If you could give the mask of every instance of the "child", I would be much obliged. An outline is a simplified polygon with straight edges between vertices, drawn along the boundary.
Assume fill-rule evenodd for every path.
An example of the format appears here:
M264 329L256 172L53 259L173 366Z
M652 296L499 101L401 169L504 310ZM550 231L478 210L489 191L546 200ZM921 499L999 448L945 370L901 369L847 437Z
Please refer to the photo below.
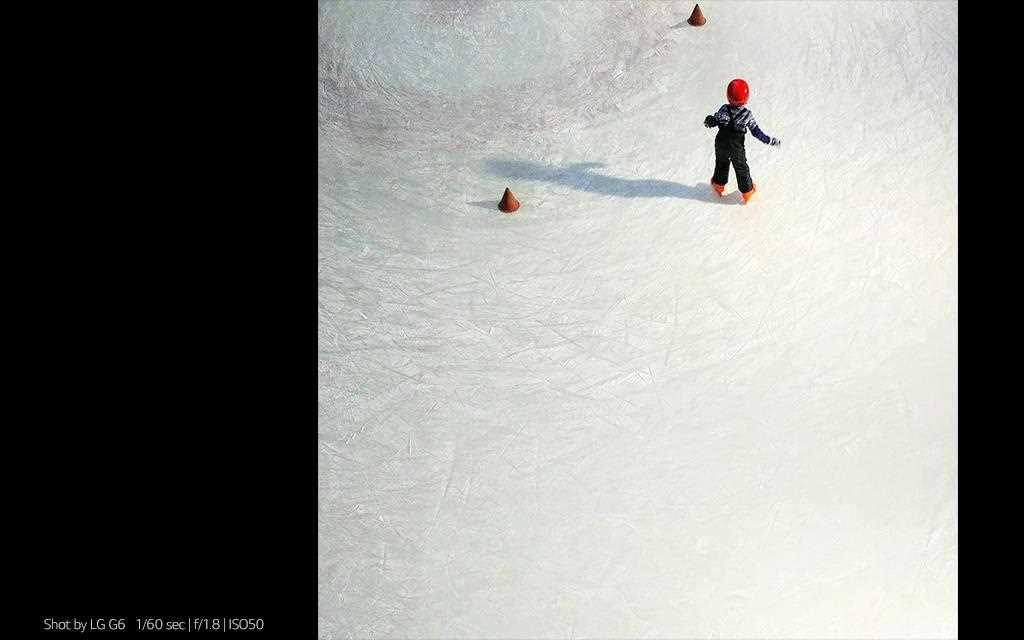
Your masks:
M712 187L721 197L728 181L730 160L734 168L739 188L745 205L757 190L752 180L746 159L744 142L747 129L760 141L771 146L780 146L781 140L770 137L759 128L750 110L744 107L749 98L749 87L743 79L733 79L727 87L728 105L724 105L713 115L708 115L705 120L705 126L709 128L718 127L719 131L715 140L716 166L711 182Z

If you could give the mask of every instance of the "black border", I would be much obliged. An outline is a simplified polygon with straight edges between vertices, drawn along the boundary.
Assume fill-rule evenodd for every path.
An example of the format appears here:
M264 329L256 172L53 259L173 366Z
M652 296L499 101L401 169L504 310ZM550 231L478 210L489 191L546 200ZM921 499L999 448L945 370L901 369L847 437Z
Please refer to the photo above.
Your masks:
M41 630L45 616L97 618L155 616L261 617L266 636L312 637L314 630L314 429L312 360L315 298L313 260L316 202L316 3L170 5L126 3L119 6L55 5L19 22L32 32L24 38L34 124L26 133L23 166L36 169L8 240L16 310L9 365L15 374L10 410L22 441L7 453L18 463L9 483L24 510L17 520L18 604L12 608L18 638Z

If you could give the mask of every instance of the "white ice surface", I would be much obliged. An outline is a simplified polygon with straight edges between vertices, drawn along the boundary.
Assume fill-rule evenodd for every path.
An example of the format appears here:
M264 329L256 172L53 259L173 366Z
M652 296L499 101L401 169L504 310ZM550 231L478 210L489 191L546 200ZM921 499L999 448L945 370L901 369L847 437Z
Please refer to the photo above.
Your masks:
M319 18L318 608L320 637L329 638L913 638L952 637L956 631L956 389L957 5L953 3L701 2L708 24L699 30L684 24L693 2L464 2L324 3ZM733 176L725 202L709 194L714 132L701 126L734 76L752 84L751 109L764 130L785 142L775 149L747 137L748 157L759 192L749 207L739 206ZM494 207L507 185L524 204L511 216Z

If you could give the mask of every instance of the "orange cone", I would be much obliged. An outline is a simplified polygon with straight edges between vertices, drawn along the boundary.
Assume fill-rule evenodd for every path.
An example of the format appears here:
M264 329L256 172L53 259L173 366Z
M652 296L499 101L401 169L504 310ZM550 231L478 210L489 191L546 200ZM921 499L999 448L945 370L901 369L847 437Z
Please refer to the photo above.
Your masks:
M695 5L695 6L691 15L687 22L693 26L702 26L706 24L706 20L700 9L699 4Z
M504 192L501 200L499 203L499 209L505 212L515 212L520 207L520 203L511 192L509 188L506 188Z

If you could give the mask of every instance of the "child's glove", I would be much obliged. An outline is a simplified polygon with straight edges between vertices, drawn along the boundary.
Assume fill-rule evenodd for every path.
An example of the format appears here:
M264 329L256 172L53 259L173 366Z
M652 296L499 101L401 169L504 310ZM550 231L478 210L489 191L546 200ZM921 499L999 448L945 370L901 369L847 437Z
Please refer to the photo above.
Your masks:
M781 140L777 138L771 138L770 142L770 146L780 146L781 144Z
M705 119L704 123L705 127L709 128L713 128L717 126L717 121L713 115L708 115Z

